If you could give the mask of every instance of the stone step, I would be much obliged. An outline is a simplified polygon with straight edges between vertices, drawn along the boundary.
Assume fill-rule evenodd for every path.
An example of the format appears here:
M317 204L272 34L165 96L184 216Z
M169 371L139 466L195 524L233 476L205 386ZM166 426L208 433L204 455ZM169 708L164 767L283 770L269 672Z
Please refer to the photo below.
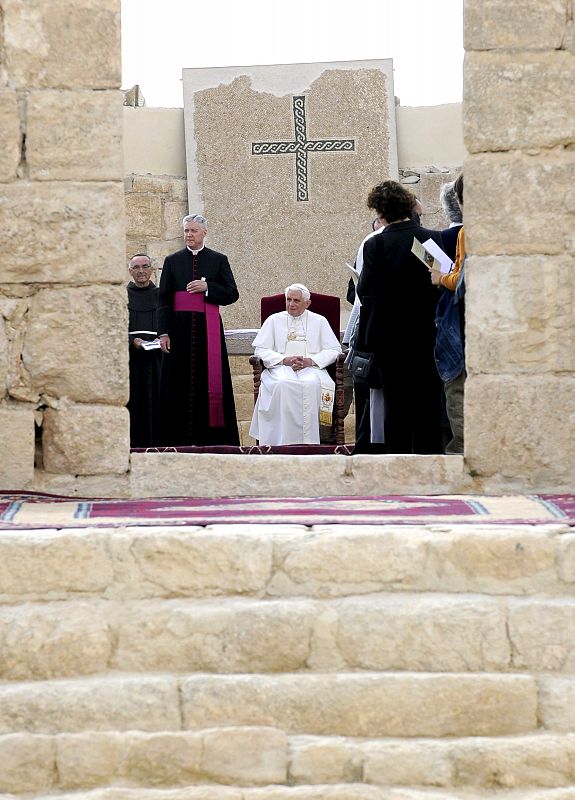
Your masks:
M183 724L186 730L235 724L280 726L288 733L369 737L398 736L496 736L530 732L537 728L537 684L530 675L487 675L390 673L265 675L238 675L232 676L197 675L182 679L181 686Z
M145 733L132 731L126 733L90 731L86 733L49 736L22 734L0 736L0 792L24 793L58 789L71 790L107 785L119 781L145 786L174 786L212 782L250 786L287 783L288 754L286 735L278 729L233 727L192 733L186 732Z
M181 729L181 713L178 681L172 676L139 676L110 676L76 680L39 681L32 683L0 684L0 734L24 732L43 733L91 731L122 731L134 729L145 731L173 731Z
M542 734L491 739L482 737L441 740L419 739L407 740L389 739L369 740L334 737L288 737L279 729L266 727L229 727L195 732L92 732L51 736L25 733L0 736L0 792L21 793L73 790L109 786L117 782L140 786L173 787L213 782L248 787L274 784L296 786L355 785L433 788L438 789L506 790L530 786L550 789L571 786L575 780L574 735Z
M149 528L7 531L0 532L0 604L99 596L108 598L203 597L227 595L332 597L380 592L446 592L451 593L575 595L575 535L559 526L462 526L444 524L433 526L321 525L310 528L297 525L215 525L204 528L183 526Z
M322 783L362 781L371 785L441 788L512 789L520 786L558 787L571 786L575 781L575 764L573 757L575 742L575 734L559 735L542 732L535 735L490 738L482 737L443 739L402 739L358 740L336 737L289 737L289 783L313 785Z
M342 496L356 496L361 499L371 495L430 494L468 494L474 490L473 483L462 456L429 455L425 456L396 455L383 458L370 455L284 455L280 458L271 455L256 459L246 454L229 455L206 453L195 455L184 453L146 453L131 453L129 484L126 494L120 494L116 486L111 484L107 496L156 497L179 497L189 495L191 490L195 497L252 496L256 493L261 496L274 497L278 495L299 497ZM57 481L46 472L34 483L35 490L58 493L64 485L62 477ZM85 482L75 481L76 493L93 496L97 493ZM65 485L70 486L69 477Z
M140 600L67 601L64 614L61 602L0 606L0 680L17 681L41 680L95 674L113 670L129 672L172 672L259 673L368 670L428 672L507 672L519 669L573 673L575 666L575 599L494 598L480 595L461 595L396 593L327 600L300 599Z
M547 729L572 730L573 726L573 700L575 680L544 678L538 682L530 675L395 673L301 673L276 675L110 675L87 678L0 685L0 734L24 732L43 733L124 730L160 731L193 730L230 726L272 726L293 734L389 737L499 736L535 732L540 718Z
M218 785L188 786L177 789L112 787L87 790L77 792L36 795L34 800L492 800L569 800L575 800L575 787L553 789L521 789L501 792L496 789L476 791L466 789L456 790L375 787L357 783L348 784L298 787L274 786L251 788Z
M575 535L558 526L341 526L253 525L0 532L0 798L31 796L59 800L496 800L575 800Z

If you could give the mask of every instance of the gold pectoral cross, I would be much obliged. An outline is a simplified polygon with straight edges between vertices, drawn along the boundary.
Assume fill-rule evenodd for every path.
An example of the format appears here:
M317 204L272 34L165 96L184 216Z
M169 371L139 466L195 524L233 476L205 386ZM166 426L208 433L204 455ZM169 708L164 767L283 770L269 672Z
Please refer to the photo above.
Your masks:
M297 337L297 335L295 331L289 331L287 335L287 339L290 341L295 341Z

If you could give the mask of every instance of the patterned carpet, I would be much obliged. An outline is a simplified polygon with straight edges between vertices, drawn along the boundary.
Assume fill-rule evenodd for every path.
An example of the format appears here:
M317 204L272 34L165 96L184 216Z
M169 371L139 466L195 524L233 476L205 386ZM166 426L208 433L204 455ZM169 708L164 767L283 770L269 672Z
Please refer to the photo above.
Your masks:
M340 445L332 444L302 445L281 445L275 446L269 445L221 446L195 446L131 448L131 453L173 453L206 454L249 455L353 455L354 444Z
M539 524L560 523L575 526L575 495L453 496L388 496L299 498L271 497L217 498L173 498L120 500L108 499L83 499L42 494L0 492L0 530L22 530L56 528L180 525L249 524L298 524L307 526L325 524L421 524L441 523L510 524Z

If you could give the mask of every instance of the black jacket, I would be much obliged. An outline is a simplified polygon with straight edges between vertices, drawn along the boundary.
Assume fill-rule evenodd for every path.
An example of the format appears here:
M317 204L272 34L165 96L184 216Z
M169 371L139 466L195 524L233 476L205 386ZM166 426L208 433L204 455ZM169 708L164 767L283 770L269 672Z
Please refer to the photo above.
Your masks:
M239 294L227 256L209 248L205 247L196 256L196 275L192 272L193 253L186 248L166 257L161 276L159 289L158 334L171 333L173 318L173 299L175 291L185 291L187 285L191 280L204 278L209 286L205 299L206 303L222 306L232 304L238 300Z

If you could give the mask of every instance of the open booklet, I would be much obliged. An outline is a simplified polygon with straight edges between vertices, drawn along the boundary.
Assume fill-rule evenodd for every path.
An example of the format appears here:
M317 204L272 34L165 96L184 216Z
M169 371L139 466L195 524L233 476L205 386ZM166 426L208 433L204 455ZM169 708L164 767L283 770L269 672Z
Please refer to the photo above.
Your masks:
M412 251L426 266L440 269L441 273L445 274L449 273L453 264L452 260L447 255L431 238L422 243L414 237L412 247Z

